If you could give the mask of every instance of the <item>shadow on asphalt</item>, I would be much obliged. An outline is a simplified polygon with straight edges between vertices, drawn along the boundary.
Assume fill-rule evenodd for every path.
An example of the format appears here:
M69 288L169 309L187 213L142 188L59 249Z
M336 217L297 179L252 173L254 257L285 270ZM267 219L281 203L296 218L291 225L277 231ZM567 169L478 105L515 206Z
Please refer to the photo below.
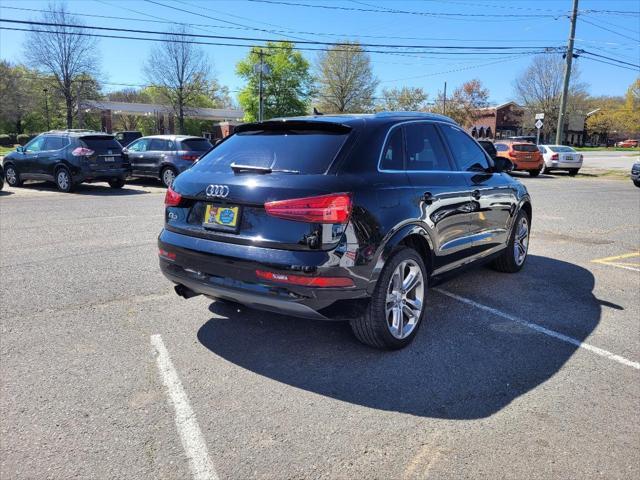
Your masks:
M73 191L68 195L84 195L107 196L118 196L137 195L151 193L141 190L127 188L127 185L120 189L111 188L107 183L96 183L92 184L82 183L83 184L76 185ZM53 183L45 182L29 182L23 184L20 188L28 190L46 191L53 192L58 192L57 186Z
M0 196L8 196L13 194L15 192L4 190L0 190Z
M372 408L429 417L452 419L475 419L490 416L552 377L572 355L577 348L481 310L432 292L426 319L413 344L402 351L382 352L359 344L352 335L348 324L312 321L264 313L226 303L214 302L209 309L217 315L202 326L198 333L198 340L215 354L243 368L295 387L339 400ZM530 256L524 270L518 275L502 274L483 268L470 271L446 283L442 288L471 297L485 296L480 302L503 309L511 314L583 340L592 332L599 322L602 302L593 296L594 278L589 271L573 264L539 256ZM502 297L493 302L490 292L497 292Z

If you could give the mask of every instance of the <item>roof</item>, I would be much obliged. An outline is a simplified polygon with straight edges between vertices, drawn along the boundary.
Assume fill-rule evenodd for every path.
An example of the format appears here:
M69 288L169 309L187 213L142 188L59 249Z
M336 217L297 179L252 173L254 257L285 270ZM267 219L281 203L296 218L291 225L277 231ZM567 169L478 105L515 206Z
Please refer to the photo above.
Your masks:
M479 110L496 110L510 105L514 105L515 107L522 108L520 105L513 101L509 101L498 105L480 108L476 109Z
M64 134L64 135L81 137L82 136L96 135L109 136L114 136L111 134L99 131L80 129L62 129L60 130L52 130L42 133L46 135L49 134L55 134L59 135Z
M157 113L174 115L173 109L168 105L110 101L106 100L82 100L80 107L96 110L110 110L115 114L128 114L144 116L149 116ZM242 110L232 109L219 109L199 107L188 107L185 112L185 117L209 120L216 120L220 121L241 119L245 114Z
M455 121L449 117L435 113L423 112L380 112L373 114L331 114L276 118L268 120L272 122L280 121L285 122L290 120L301 121L312 121L338 123L351 126L370 124L395 123L400 121L421 120L419 119L445 122L457 125Z
M141 137L142 138L153 138L177 141L188 139L203 139L205 138L193 135L177 135L166 134L162 135L152 135Z

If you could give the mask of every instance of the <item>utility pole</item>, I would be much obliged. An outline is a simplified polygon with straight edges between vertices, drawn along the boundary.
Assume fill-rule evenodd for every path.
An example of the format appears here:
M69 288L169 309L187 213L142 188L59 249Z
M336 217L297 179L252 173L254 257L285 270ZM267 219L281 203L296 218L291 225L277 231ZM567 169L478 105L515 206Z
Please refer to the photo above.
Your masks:
M573 5L570 30L566 55L566 60L563 83L563 88L561 96L556 135L555 142L557 145L561 145L563 136L566 111L566 107L569 87L572 64L575 33L578 8L578 0L573 0Z
M77 96L78 119L78 128L83 130L84 126L84 113L81 104L83 93L85 79L81 77L80 85Z
M444 84L444 88L443 103L443 115L446 115L446 106L447 88L447 83L445 80Z
M45 98L45 113L46 117L47 131L51 130L50 125L50 120L48 104L48 90L47 88L43 88L43 90Z
M259 74L259 114L258 119L260 122L263 121L263 110L264 112L263 105L263 68L264 70L263 56L264 54L262 48L259 52L260 61Z

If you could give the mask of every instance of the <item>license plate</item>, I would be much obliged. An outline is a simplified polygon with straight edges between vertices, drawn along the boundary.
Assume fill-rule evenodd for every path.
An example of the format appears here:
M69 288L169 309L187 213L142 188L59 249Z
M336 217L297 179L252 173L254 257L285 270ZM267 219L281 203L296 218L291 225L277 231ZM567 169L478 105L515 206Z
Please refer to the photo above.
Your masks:
M107 162L113 162L115 161L115 157L104 157L104 161Z
M203 224L204 228L210 228L228 230L236 230L238 223L239 211L240 207L236 206L232 206L224 205L226 206L208 204L206 207Z

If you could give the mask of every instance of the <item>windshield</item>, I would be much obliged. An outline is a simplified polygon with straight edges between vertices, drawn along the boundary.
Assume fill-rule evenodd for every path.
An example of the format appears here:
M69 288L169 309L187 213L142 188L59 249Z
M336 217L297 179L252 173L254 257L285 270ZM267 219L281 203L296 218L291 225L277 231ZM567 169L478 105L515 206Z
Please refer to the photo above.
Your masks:
M572 148L567 146L552 146L548 148L553 152L560 153L573 153L576 151Z
M323 173L328 169L347 137L347 134L313 130L299 130L269 131L262 130L237 133L212 150L193 166L192 170L211 173L231 173L231 164L269 168L275 170L294 170L304 174L318 174Z

